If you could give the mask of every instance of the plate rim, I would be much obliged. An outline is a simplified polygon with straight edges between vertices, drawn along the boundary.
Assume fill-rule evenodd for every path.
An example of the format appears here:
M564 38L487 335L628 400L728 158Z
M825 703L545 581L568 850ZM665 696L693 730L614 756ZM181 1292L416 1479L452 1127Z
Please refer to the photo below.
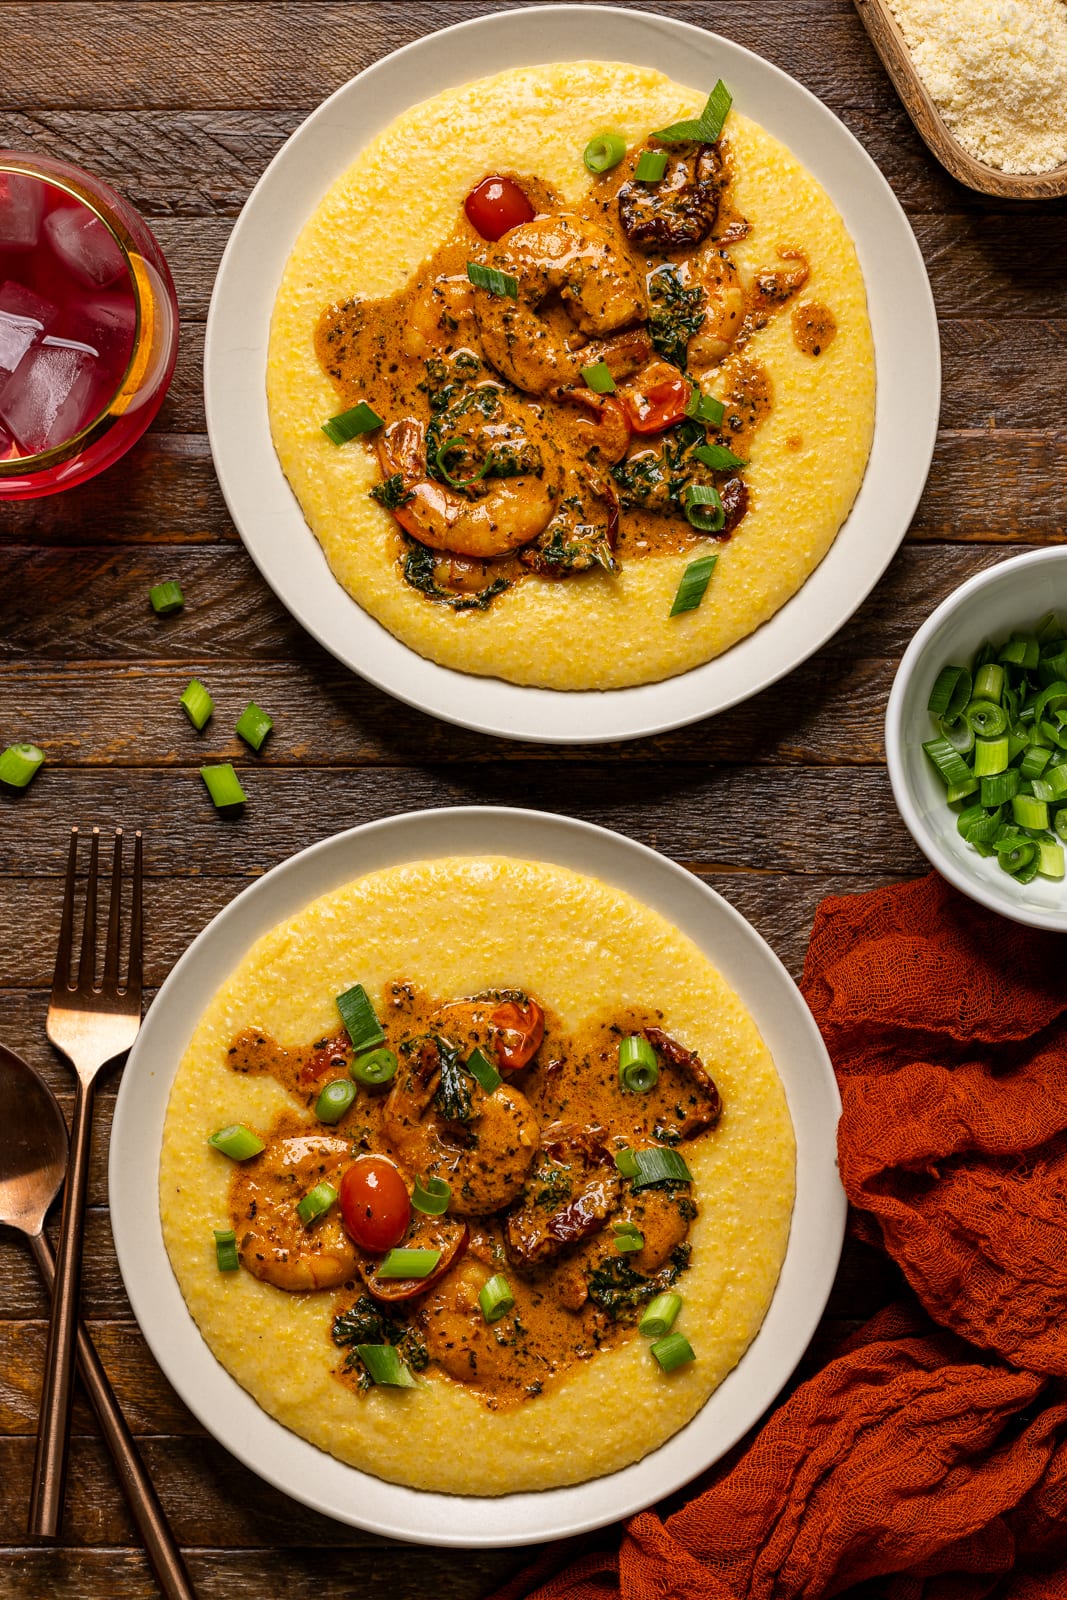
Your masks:
M825 1309L842 1248L847 1206L836 1165L836 1124L841 1102L826 1046L799 990L769 944L727 900L681 865L622 833L557 814L505 807L461 806L403 813L340 831L287 858L242 890L197 935L174 966L153 1002L125 1067L115 1108L108 1171L112 1226L120 1272L137 1322L161 1371L208 1432L257 1475L291 1497L341 1522L394 1538L441 1547L488 1548L537 1543L607 1525L653 1503L713 1464L700 1432L716 1422L711 1407L737 1411L725 1428L716 1428L711 1456L717 1461L781 1393ZM497 1497L448 1495L391 1484L326 1454L270 1417L214 1357L185 1304L166 1253L158 1207L159 1145L173 1074L204 1006L219 986L219 957L209 958L225 933L237 949L222 964L228 973L262 934L294 911L270 909L280 895L296 908L381 865L450 854L553 860L613 884L660 910L684 902L680 927L715 963L750 1008L753 989L774 993L782 1014L755 1019L762 1036L780 1034L774 1053L797 1136L797 1193L786 1257L763 1323L741 1361L686 1426L641 1460L613 1474L558 1488ZM758 1353L769 1368L756 1400L736 1405L737 1375ZM731 932L715 957L687 923L696 908ZM207 998L187 1002L188 977L198 962L206 969L195 977ZM658 887L652 896L628 880L650 876ZM787 1036L789 1060L807 1064L781 1068ZM336 1497L323 1504L324 1475ZM285 1449L262 1451L263 1436ZM800 1305L782 1301L782 1284ZM157 1199L144 1206L146 1182ZM730 963L746 968L741 985ZM423 836L449 841L435 848ZM219 1398L228 1408L220 1425Z
M258 179L226 244L213 289L205 333L204 388L207 426L215 469L230 514L253 563L286 610L329 653L391 697L446 722L496 737L564 745L587 745L655 735L691 724L760 693L805 661L844 625L878 582L906 534L926 481L936 441L941 391L940 347L935 307L925 264L907 217L877 165L843 122L804 85L752 50L679 18L612 6L565 4L514 9L471 18L418 38L380 58L333 92L292 133ZM241 277L249 251L259 262L265 243L253 236L263 208L284 188L285 174L350 98L371 100L391 78L433 61L438 93L455 79L439 62L453 51L465 59L471 30L497 42L522 35L551 16L554 31L590 28L589 55L602 56L591 34L602 37L609 18L616 59L624 59L639 34L654 67L676 44L704 56L724 50L745 72L767 77L780 96L828 136L803 158L844 216L861 260L875 340L877 396L875 438L857 499L829 551L798 591L763 626L711 661L656 683L606 690L565 691L520 685L440 666L397 639L341 590L307 524L271 446L262 373L276 281L311 208L306 207L281 244L279 273L271 278L266 319L258 323ZM303 563L287 548L288 570L268 547L274 516L300 541ZM865 185L846 196L825 169L838 160L862 173ZM878 231L861 250L857 236L859 211L874 202ZM243 405L229 407L228 363L244 371ZM325 189L369 135L356 139L322 184ZM544 60L552 46L522 52L518 60ZM294 597L294 567L313 588ZM226 349L225 318L235 318L235 344ZM879 535L888 495L892 532ZM757 667L746 683L744 663L751 657ZM250 381L249 368L260 374L258 391ZM874 530L867 537L856 507ZM799 649L791 639L808 625ZM575 56L566 45L553 58ZM840 567L844 594L834 588ZM883 309L874 315L874 289ZM905 430L904 450L893 439Z

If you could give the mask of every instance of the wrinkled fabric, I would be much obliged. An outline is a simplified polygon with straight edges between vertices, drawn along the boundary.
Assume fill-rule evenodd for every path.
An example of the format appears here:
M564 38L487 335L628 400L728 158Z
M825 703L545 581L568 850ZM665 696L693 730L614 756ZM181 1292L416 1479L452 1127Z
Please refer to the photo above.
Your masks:
M843 1182L863 1233L897 1261L919 1302L885 1309L778 1408L742 1452L701 1480L692 1498L670 1515L643 1511L605 1548L554 1547L497 1595L507 1600L816 1600L849 1592L863 1600L1067 1600L1067 965L1067 941L987 915L933 875L916 883L824 902L817 914L802 985L830 1051L843 1099L838 1150Z

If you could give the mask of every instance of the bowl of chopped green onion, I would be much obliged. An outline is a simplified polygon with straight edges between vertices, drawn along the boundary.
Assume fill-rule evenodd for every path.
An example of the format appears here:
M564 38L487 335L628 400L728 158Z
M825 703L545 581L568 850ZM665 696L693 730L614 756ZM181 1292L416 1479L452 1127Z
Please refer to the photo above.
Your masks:
M1067 929L1067 550L1057 546L1006 560L970 579L944 601L917 632L900 663L887 708L885 749L897 809L920 849L939 872L965 894L1012 920L1055 931Z

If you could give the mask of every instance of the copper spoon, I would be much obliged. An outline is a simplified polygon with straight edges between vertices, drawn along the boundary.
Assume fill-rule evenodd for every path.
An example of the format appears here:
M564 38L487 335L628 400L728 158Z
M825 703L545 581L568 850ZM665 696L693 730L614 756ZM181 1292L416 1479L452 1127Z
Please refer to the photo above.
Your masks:
M0 1045L0 1216L0 1222L25 1233L47 1288L51 1291L56 1262L44 1229L45 1217L65 1178L69 1136L63 1114L52 1092L37 1072L4 1046ZM76 1338L78 1367L160 1588L168 1600L196 1600L181 1554L95 1349L83 1325L79 1321Z

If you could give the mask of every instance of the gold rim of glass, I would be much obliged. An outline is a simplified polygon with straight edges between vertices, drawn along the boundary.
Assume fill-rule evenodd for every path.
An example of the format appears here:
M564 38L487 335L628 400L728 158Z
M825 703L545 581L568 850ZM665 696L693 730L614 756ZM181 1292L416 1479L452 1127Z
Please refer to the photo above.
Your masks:
M31 157L20 160L0 159L0 173L11 172L31 177L54 186L86 205L111 233L122 253L135 303L135 326L130 358L123 375L103 407L77 434L46 451L0 461L0 478L28 476L50 469L80 453L89 445L105 435L124 413L135 389L130 381L147 362L147 352L142 352L142 290L146 283L140 250L122 222L93 192L90 186L65 173L56 173L36 164Z

